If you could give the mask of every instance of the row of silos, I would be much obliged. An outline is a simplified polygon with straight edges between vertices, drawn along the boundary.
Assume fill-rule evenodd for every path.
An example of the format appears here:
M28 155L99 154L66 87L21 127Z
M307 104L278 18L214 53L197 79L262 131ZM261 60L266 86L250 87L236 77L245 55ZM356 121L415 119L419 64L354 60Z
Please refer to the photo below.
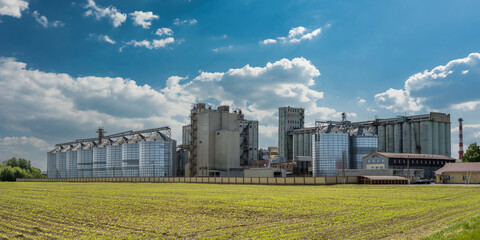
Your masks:
M423 121L416 122L401 122L377 125L378 140L378 151L382 152L403 153L430 154L435 154L449 156L451 155L451 149L450 130L451 126L449 122Z
M293 136L293 155L294 157L299 156L312 156L312 137L315 133L303 132L295 132Z
M59 147L47 153L47 174L48 178L78 178L101 177L158 177L175 176L176 170L176 142L160 133L156 132L146 138L142 135L138 134L129 139L122 137L113 142L109 139L98 144L94 142L81 143Z

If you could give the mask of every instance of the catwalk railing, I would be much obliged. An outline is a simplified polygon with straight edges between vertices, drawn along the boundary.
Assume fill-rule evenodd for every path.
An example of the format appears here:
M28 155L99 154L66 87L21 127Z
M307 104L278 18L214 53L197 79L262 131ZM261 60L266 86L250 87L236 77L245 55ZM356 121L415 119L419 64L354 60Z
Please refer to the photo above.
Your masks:
M131 182L135 183L139 182L152 183L199 183L222 184L249 184L272 185L324 185L348 183L349 184L354 184L358 183L358 177L347 177L344 179L340 177L289 177L285 178L281 177L162 177L158 178L150 177L112 177L108 178L104 177L96 178L75 178L53 179L49 178L39 179L17 179L17 182Z

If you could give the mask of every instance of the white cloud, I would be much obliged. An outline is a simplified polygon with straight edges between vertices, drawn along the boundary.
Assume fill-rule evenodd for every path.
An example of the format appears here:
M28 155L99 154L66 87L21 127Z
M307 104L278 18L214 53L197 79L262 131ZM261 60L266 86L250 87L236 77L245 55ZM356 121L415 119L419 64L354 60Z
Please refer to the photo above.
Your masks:
M89 38L92 39L96 40L100 42L106 42L111 44L115 44L116 42L107 35L97 34L89 34Z
M168 28L158 28L155 34L159 36L161 36L165 35L170 36L174 34L172 33L174 33L172 29Z
M452 60L445 65L441 65L429 70L412 75L406 80L404 89L390 89L383 93L375 95L376 102L381 107L397 111L418 111L424 108L428 110L453 109L459 109L465 111L474 110L479 106L480 98L478 91L480 88L480 53L471 53L468 57L460 59Z
M46 152L52 149L53 145L51 145L45 140L33 137L29 137L23 136L19 137L13 136L15 137L6 137L0 138L0 162L9 159L13 157L26 159L31 160L32 166L42 169L46 170L46 162L45 160Z
M314 31L307 32L310 30L302 26L298 26L300 27L295 27L290 30L288 36L286 37L277 37L278 41L274 39L266 39L262 41L259 43L265 45L270 44L274 44L278 42L280 42L284 44L287 43L298 43L305 40L310 40L317 36L321 34L322 28L318 28L313 30ZM326 25L326 27L330 27L330 25Z
M221 52L223 52L231 50L233 47L232 45L228 45L230 46L215 48L211 50L216 53Z
M60 21L56 21L52 22L49 23L48 19L44 16L39 14L38 11L34 11L32 14L36 21L45 28L52 27L63 27L64 25L64 23Z
M171 44L175 42L174 38L172 37L167 37L169 38L161 39L155 39L151 41L145 40L140 41L132 40L128 42L123 46L120 49L120 51L123 51L123 47L124 48L127 46L132 45L135 47L144 47L151 50L152 49L164 48L169 44Z
M274 39L266 39L260 42L260 43L264 45L273 44L277 43L278 42Z
M88 10L85 13L86 16L95 16L97 20L106 17L111 19L114 26L114 27L118 27L119 26L124 22L126 21L127 15L124 13L119 12L115 7L111 6L104 8L98 7L94 1L95 0L88 0L88 3L85 8Z
M359 98L358 101L359 104L362 104L366 102L366 100L362 98Z
M22 11L28 9L28 2L23 0L0 0L0 15L10 16L13 17L20 18L21 16Z
M223 103L231 104L232 108L240 108L249 119L257 119L261 122L260 131L271 133L261 137L260 145L276 145L277 140L275 131L278 121L276 114L281 106L305 107L307 122L313 125L314 119L324 119L339 118L339 113L333 109L322 106L320 102L324 93L318 90L315 79L321 75L318 69L309 61L303 58L284 59L258 67L247 66L227 70L223 72L202 72L193 78L173 76L168 79L164 88L156 91L147 85L140 85L131 79L89 76L83 77L73 77L67 74L45 72L34 69L28 69L26 64L11 58L0 58L0 132L9 131L9 136L29 136L44 140L52 146L56 143L94 136L96 126L103 126L111 133L134 129L143 129L169 125L172 129L173 137L181 142L181 126L187 124L190 108L195 102L205 102L215 105ZM152 47L154 43L147 41L137 43L145 47ZM36 160L45 162L45 155L37 155Z
M173 23L173 24L178 26L181 25L194 25L198 22L197 21L196 19L191 19L181 20L177 18L176 18Z
M133 17L134 24L140 26L148 30L151 25L151 21L152 21L159 18L159 16L158 15L154 15L152 11L146 12L140 11L136 11L133 13L128 14Z

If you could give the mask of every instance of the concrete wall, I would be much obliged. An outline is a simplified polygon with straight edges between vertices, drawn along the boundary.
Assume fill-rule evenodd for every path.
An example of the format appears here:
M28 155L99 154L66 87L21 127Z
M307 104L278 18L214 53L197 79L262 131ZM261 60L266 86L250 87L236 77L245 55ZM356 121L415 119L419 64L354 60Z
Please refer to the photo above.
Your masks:
M270 168L265 168L263 169L245 169L244 172L244 176L247 177L274 177L274 173L276 169Z
M211 162L210 169L222 169L239 168L240 166L239 158L240 152L240 140L239 131L219 130L215 132L215 160Z

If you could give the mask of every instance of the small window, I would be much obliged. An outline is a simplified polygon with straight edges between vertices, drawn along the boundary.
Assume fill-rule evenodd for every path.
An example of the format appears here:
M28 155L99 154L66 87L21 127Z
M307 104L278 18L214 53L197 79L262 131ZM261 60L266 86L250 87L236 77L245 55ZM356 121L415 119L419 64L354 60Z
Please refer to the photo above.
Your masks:
M218 133L217 131L217 135L220 135L219 131Z

